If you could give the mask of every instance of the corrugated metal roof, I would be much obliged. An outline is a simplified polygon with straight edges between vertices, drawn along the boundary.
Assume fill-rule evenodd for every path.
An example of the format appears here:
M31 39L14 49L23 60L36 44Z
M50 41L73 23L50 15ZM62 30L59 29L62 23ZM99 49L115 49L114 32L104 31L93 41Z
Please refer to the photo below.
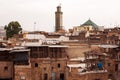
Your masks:
M69 46L61 45L49 45L49 47L67 47Z
M67 66L71 68L72 67L76 67L77 68L82 67L80 68L85 68L86 63L85 65L85 63L81 63L79 64L68 64Z
M27 34L26 37L28 39L38 39L45 40L46 38L44 35L40 34Z
M18 50L13 50L10 52L26 52L31 50L29 49L22 49Z
M13 49L11 48L0 48L0 51L11 51Z
M115 45L98 45L99 47L104 48L116 48L120 46Z
M79 61L77 60L81 61L79 60L83 61L86 59L83 57L77 57L75 58L71 58L70 61Z

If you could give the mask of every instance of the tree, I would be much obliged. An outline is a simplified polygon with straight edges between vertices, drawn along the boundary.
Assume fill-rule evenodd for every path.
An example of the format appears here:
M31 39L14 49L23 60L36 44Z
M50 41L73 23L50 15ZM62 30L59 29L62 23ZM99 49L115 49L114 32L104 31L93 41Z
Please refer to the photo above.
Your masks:
M6 35L7 39L13 37L15 35L13 34L18 34L23 31L22 30L20 23L19 25L19 22L15 21L13 21L11 22L7 25L6 24L4 28L6 31Z

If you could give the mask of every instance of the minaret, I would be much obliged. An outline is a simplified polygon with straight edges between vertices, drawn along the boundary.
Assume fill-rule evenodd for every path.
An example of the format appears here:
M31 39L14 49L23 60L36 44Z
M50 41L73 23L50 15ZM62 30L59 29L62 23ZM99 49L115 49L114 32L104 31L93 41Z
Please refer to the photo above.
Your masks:
M61 12L61 5L57 6L57 11L55 13L55 32L59 32L57 31L62 30L63 26L62 25L62 16L63 12Z

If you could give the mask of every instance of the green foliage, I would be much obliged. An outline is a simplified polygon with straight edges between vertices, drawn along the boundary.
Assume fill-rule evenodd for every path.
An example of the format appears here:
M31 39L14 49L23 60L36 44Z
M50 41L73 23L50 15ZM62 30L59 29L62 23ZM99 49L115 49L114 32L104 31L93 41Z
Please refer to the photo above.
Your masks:
M16 34L18 34L22 31L21 24L20 26L19 22L15 21L10 22L7 26L6 24L4 28L6 31L6 35L7 39L13 37L15 33Z

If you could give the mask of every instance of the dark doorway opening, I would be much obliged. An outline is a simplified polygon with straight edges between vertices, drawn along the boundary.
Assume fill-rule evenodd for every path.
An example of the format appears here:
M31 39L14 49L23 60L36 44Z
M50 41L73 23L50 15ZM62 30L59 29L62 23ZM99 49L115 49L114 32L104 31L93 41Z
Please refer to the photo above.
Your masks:
M64 80L64 73L61 73L60 76L60 80Z
M44 80L48 80L48 75L46 74L44 74Z
M94 79L97 80L101 80L99 79Z
M0 80L12 80L12 78L5 78L1 79L0 77Z
M118 71L118 64L115 64L115 71Z

